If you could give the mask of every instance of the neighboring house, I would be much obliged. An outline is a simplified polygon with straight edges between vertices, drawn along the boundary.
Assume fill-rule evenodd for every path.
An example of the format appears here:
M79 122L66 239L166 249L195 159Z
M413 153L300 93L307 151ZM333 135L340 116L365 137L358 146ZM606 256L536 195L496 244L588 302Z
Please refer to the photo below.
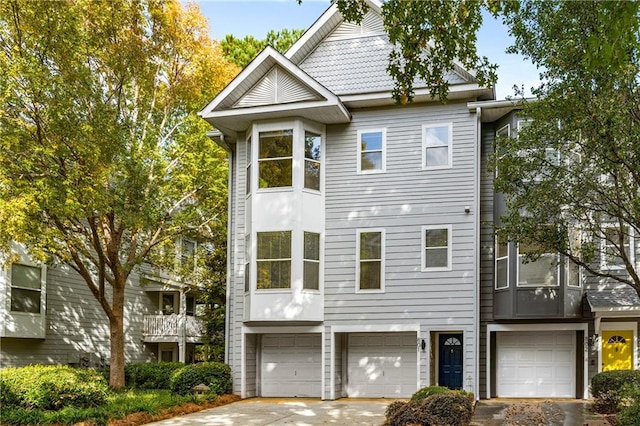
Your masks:
M109 327L106 315L84 281L76 272L65 266L48 267L32 262L21 247L16 245L20 258L0 271L0 367L21 366L35 363L48 364L67 364L79 366L101 366L109 363ZM202 321L194 316L196 308L196 297L189 287L171 280L166 274L160 273L148 265L144 265L132 275L126 289L125 312L125 362L170 361L194 362L195 358L195 346L202 342ZM193 256L194 252L188 248L196 243L186 239L179 244Z
M480 397L544 397L587 398L591 378L598 372L614 369L640 368L640 359L638 331L640 324L640 300L634 290L623 284L589 276L576 266L556 254L546 254L534 262L524 263L522 256L527 249L494 234L492 223L499 224L501 214L505 213L505 203L502 194L493 192L493 173L487 165L496 135L517 137L519 129L526 124L526 119L519 114L519 106L511 101L470 102L469 111L476 114L482 125L481 187L480 192L481 250L480 327ZM637 240L630 239L629 246L631 255L640 253ZM621 269L620 265L613 264L603 257L602 268Z
M230 152L229 256L226 359L233 371L233 391L243 396L305 396L332 399L343 397L408 397L420 387L436 384L479 392L479 316L478 307L480 243L479 188L480 165L479 122L466 103L494 98L493 89L480 87L471 73L458 66L443 76L452 84L447 105L434 101L418 81L414 104L397 106L391 98L393 83L386 70L390 46L380 15L380 2L369 1L370 9L360 26L345 22L335 5L330 7L284 56L268 46L200 114L217 129L211 136Z

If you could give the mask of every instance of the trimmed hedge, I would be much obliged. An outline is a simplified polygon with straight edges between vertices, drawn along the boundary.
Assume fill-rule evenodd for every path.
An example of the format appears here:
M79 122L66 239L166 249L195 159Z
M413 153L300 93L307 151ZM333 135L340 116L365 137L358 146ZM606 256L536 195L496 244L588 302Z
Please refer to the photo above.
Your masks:
M385 411L385 421L384 426L431 425L466 426L470 424L473 412L473 405L471 399L466 394L435 386L428 391L424 388L417 392L416 398L408 402L396 401L390 404ZM435 392L422 400L421 396L430 392Z
M622 396L621 391L625 385L631 386L640 387L640 370L617 370L615 371L609 371L596 374L592 379L591 384L591 392L594 399L594 410L600 413L608 414L617 412Z
M93 370L72 368L68 366L54 366L33 365L19 368L7 368L0 370L0 403L4 407L36 408L46 410L57 410L67 406L84 408L98 406L105 402L109 389L103 376Z
M202 363L186 365L174 372L171 377L170 384L171 391L178 394L185 395L191 392L193 387L202 383L210 387L210 392L219 395L227 394L231 392L231 371L229 366L223 363L213 362Z
M139 363L127 364L125 367L125 382L128 387L142 389L170 389L170 381L174 372L186 365L179 362L150 362L148 363Z
M420 389L414 393L411 397L411 401L416 402L420 402L432 395L441 394L451 393L453 391L447 387L439 386L429 386Z

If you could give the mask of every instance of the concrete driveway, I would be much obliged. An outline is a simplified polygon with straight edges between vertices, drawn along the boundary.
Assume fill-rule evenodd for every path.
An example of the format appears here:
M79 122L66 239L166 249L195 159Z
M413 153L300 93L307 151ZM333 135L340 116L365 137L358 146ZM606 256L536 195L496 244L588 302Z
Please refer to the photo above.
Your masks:
M322 401L318 399L292 398L252 398L226 405L150 424L156 426L216 425L294 425L298 426L317 425L365 425L370 426L381 425L384 421L384 410L394 399L349 399L345 398L333 401Z

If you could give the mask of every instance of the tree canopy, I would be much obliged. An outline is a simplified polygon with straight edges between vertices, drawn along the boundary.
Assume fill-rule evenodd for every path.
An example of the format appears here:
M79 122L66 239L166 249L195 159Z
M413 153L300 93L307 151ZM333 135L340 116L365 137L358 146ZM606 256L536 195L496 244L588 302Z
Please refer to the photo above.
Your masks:
M431 1L389 0L382 5L384 24L394 48L390 56L388 69L395 82L394 97L400 104L412 100L415 77L423 79L435 98L446 101L448 84L442 77L444 71L452 69L456 60L477 74L479 84L495 84L496 65L477 55L476 34L482 23L482 9L501 19L516 42L507 51L523 55L541 70L541 86L532 89L536 102L524 101L521 114L531 120L517 137L498 140L495 162L497 168L496 189L505 195L508 211L500 226L512 240L535 243L537 255L547 252L560 252L596 276L630 285L640 295L640 280L630 242L640 233L640 3L621 1L585 1L581 2L521 0L504 1L490 0ZM334 0L346 19L359 22L368 9L365 0Z
M228 60L242 68L246 66L252 60L268 45L273 47L282 54L304 33L304 30L294 29L284 29L280 31L270 30L265 39L259 40L250 35L243 38L238 38L232 35L228 34L220 43L223 53Z
M10 253L13 242L23 244L34 258L49 262L63 262L80 274L108 316L111 332L111 386L120 387L124 384L123 330L124 288L131 273L147 258L156 246L173 245L176 238L184 234L206 242L216 230L221 215L226 213L226 155L206 135L207 124L195 113L237 73L237 68L225 60L219 47L209 38L206 20L195 5L182 6L179 1L131 0L104 1L76 0L63 3L8 0L0 3L0 212L0 251Z

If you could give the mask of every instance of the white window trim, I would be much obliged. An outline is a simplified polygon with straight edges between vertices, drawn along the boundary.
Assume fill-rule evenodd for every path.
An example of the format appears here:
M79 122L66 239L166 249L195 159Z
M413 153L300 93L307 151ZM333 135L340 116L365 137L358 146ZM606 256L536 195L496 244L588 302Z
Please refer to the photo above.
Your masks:
M517 128L518 132L524 127L523 124L525 123L529 123L533 122L533 119L526 119L522 118L524 119L518 119L517 122Z
M378 129L366 129L358 130L357 135L357 174L367 174L386 173L386 155L387 139L386 128L380 128ZM382 145L381 150L382 152L381 169L371 170L362 170L362 148L361 139L362 135L369 133L382 133Z
M302 277L303 283L302 288L302 292L307 292L315 294L320 294L323 289L323 272L322 268L323 252L323 237L322 233L313 231L303 231L303 241L302 264ZM304 232L308 233L317 234L319 237L319 260L310 259L306 259L304 255ZM314 289L304 288L304 262L313 262L318 264L318 289Z
M600 260L600 269L606 271L621 271L626 269L625 264L619 265L613 264L609 264L605 255L605 248L606 242L603 236L599 238ZM635 265L635 235L633 227L626 225L628 228L629 236L628 234L629 242L628 240L629 250L629 257L631 265ZM614 228L618 226L614 224L602 224L602 228Z
M386 252L385 254L386 243L385 228L363 228L359 229L356 229L356 263L355 286L355 293L385 293L385 264ZM359 285L360 283L360 245L361 233L374 233L378 231L381 235L381 254L380 289L360 289Z
M446 224L444 225L426 225L421 227L421 270L424 272L451 271L452 269L452 224ZM426 230L434 230L436 229L447 229L447 267L426 267Z
M245 198L249 198L253 192L253 181L252 177L254 168L253 165L253 140L251 134L246 140L245 147Z
M507 255L502 257L498 257L498 244L499 238L496 232L495 237L495 244L494 248L495 252L494 261L494 290L507 290L510 286L509 274L510 270L510 255L509 257L510 244L507 239ZM502 287L498 287L498 260L506 260L507 265L506 272L506 286Z
M47 269L46 265L33 263L29 261L22 261L14 262L14 263L30 267L40 268L41 272L40 287L40 312L35 313L33 312L11 311L11 303L13 295L12 271L10 265L6 271L6 275L9 289L6 307L6 312L10 315L19 317L22 316L28 316L33 317L40 316L44 317L46 314L46 291ZM34 289L17 286L16 288L21 289L38 291Z
M559 253L548 253L542 254L540 258L545 257L549 257L556 256L556 285L524 284L520 284L520 260L521 256L519 249L519 243L516 246L516 286L522 288L556 288L560 286L560 270Z
M574 289L582 288L583 274L583 269L581 265L576 265L578 268L578 284L573 286L570 282L570 267L572 263L570 259L565 256L564 261L565 278L566 286L570 288L576 288Z
M453 167L453 160L452 156L453 150L453 123L449 122L445 122L443 123L434 123L426 124L422 125L422 170L428 170L449 169ZM448 127L448 141L447 145L448 149L448 159L446 165L432 166L427 166L426 162L427 158L426 154L427 146L426 130L430 128L438 128L440 127ZM430 148L435 148L439 146L430 146ZM439 145L443 147L446 145Z
M255 261L251 261L251 266L255 265L255 273L251 274L251 278L256 278L250 281L250 291L254 289L257 292L291 292L294 284L294 260L295 260L293 248L294 242L294 231L291 229L265 230L259 231L251 236L255 236ZM262 289L258 288L257 280L258 272L258 266L260 262L269 262L272 261L290 261L290 268L289 287L273 288L264 288ZM259 259L257 252L259 244L258 239L258 234L265 233L270 233L273 232L289 232L291 244L290 251L290 258Z

